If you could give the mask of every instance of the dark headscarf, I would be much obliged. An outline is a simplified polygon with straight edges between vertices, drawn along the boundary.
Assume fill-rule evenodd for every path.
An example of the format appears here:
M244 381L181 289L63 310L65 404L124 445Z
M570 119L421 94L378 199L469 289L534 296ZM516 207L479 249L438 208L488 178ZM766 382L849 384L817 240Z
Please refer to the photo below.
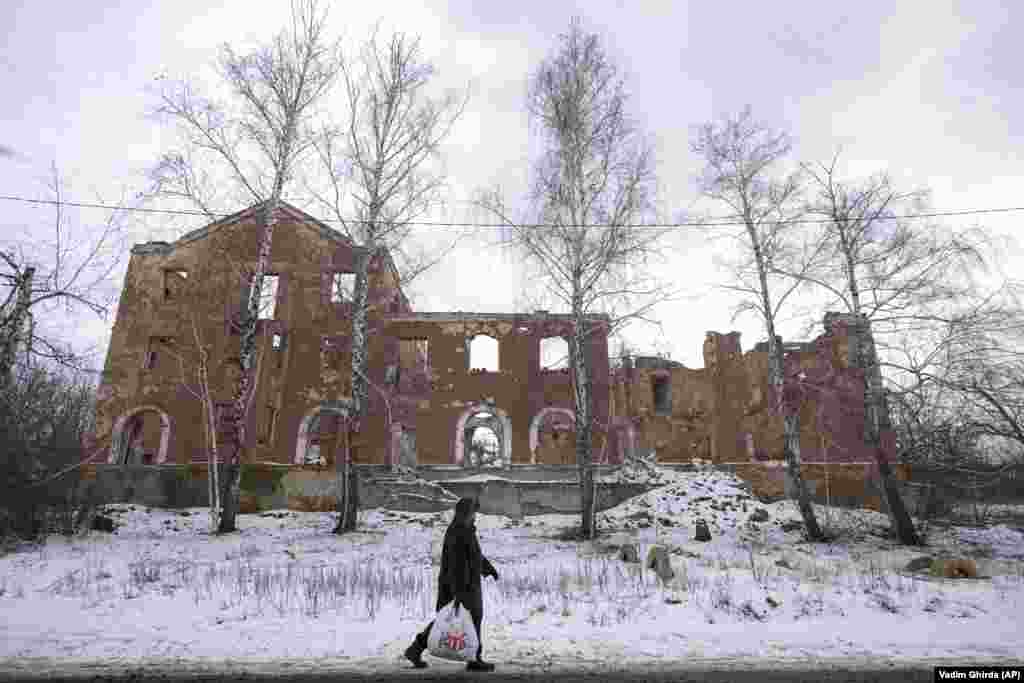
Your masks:
M463 497L457 502L453 519L452 524L467 526L467 522L469 515L479 509L479 502L476 498L468 497Z

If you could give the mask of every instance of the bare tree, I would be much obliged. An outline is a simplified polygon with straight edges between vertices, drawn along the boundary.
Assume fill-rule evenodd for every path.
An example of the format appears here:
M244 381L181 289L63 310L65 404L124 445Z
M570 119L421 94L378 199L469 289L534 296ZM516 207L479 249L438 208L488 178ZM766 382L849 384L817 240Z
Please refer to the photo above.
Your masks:
M881 363L890 371L890 383L896 387L888 392L901 460L915 465L915 479L906 485L917 494L917 513L925 521L932 515L952 512L954 503L973 502L974 522L983 524L990 510L986 504L1001 494L1011 496L1020 490L1013 477L1024 462L1024 312L1013 284L1008 284L986 296L958 307L942 331L925 330L925 339L904 339L904 347Z
M78 226L64 204L65 181L54 164L47 182L48 197L53 203L53 229L49 240L44 230L34 227L20 230L14 226L3 228L0 240L0 390L10 382L17 352L24 353L24 357L47 364L57 364L76 371L86 370L89 364L88 354L76 352L47 321L67 318L67 314L84 310L101 317L106 315L116 296L112 275L120 261L125 234L123 226L124 211L110 211L102 225L89 229Z
M891 429L873 328L880 326L886 334L912 328L919 333L922 326L946 319L943 309L968 292L970 285L959 285L954 272L982 262L974 235L940 237L934 228L917 229L899 216L900 212L922 211L928 196L927 190L898 191L887 174L880 173L853 184L837 178L838 152L828 164L802 165L817 192L808 205L808 214L824 218L810 236L808 249L796 255L799 259L781 259L774 264L774 271L817 286L835 297L829 307L838 305L854 316L852 357L854 365L865 371L865 442L875 455L882 484L883 496L895 533L904 544L916 545L920 542L901 497L880 437Z
M581 531L584 538L594 538L594 503L593 436L594 428L592 374L587 352L589 336L638 320L645 320L654 305L671 297L664 285L654 281L646 267L662 245L665 231L636 226L654 212L655 170L653 150L626 111L627 97L622 79L597 35L585 33L578 18L573 20L555 53L543 61L531 78L527 108L543 139L545 151L534 167L528 222L512 220L497 190L482 195L477 203L505 223L504 240L536 267L551 296L571 313L573 329L569 345L569 359L573 386L577 457L583 505Z
M895 394L903 398L902 414L912 416L924 410L941 411L974 438L982 437L1024 448L1024 312L1018 283L1008 283L987 296L979 297L949 314L947 323L935 337L914 345L907 339L900 357L892 357L883 363L898 373L902 383Z
M208 468L208 499L210 507L211 533L218 533L222 516L221 490L219 480L219 469L221 445L216 404L218 388L211 378L212 353L213 345L203 338L196 314L192 313L189 320L193 345L173 345L162 349L178 361L180 376L179 386L200 403L202 410L204 444L206 449ZM258 389L259 369L263 355L260 351L255 362L254 381L250 389L245 409L247 413L251 410L251 405ZM207 295L208 291L198 292L194 289L188 293L193 297ZM179 296L186 293L179 291Z
M82 518L82 501L79 497L79 478L76 473L84 457L83 436L94 428L95 406L95 383L84 373L71 371L66 366L56 365L49 367L26 363L22 357L13 367L11 380L0 395L0 537L12 530L25 538L48 534L53 521L59 521L63 532L70 535Z
M401 287L436 263L448 249L416 253L411 250L412 222L440 204L446 178L437 164L441 147L464 110L466 99L450 93L443 97L432 97L428 90L435 68L424 59L418 39L398 33L381 42L376 32L364 44L358 58L343 63L342 71L350 118L347 126L327 129L317 145L319 171L306 186L317 202L334 217L355 248L355 275L352 295L352 405L347 425L350 445L360 429L369 404L368 341L371 334L369 288L371 263L385 264L397 254L401 270L396 286ZM355 529L355 476L349 448L335 460L343 490L335 534Z
M769 379L774 410L782 415L784 428L784 456L808 537L814 540L822 540L824 536L816 519L801 469L799 413L791 401L785 400L784 391L785 376L784 352L775 329L780 307L799 284L791 284L775 302L769 282L775 262L793 248L793 221L803 211L800 201L801 181L798 172L784 175L777 169L791 151L792 143L787 133L774 131L754 119L749 106L737 116L700 126L691 147L706 163L698 182L701 193L706 197L726 205L743 227L742 241L747 260L736 270L740 282L732 288L749 296L741 306L759 313L765 325L769 350ZM751 273L753 282L743 276Z
M340 69L340 49L326 38L326 12L321 12L314 0L296 0L292 6L292 24L268 44L244 55L224 44L218 65L220 77L232 95L227 103L204 99L190 83L173 84L162 91L159 112L177 124L185 139L184 150L165 154L153 172L156 194L187 200L212 216L212 200L207 192L218 179L227 179L248 202L261 203L259 247L247 304L242 313L239 358L242 370L234 396L234 434L221 491L222 513L219 532L235 531L248 410L254 374L258 306L269 259L279 203L293 179L297 165L314 144L316 135L311 123L318 105L324 101Z

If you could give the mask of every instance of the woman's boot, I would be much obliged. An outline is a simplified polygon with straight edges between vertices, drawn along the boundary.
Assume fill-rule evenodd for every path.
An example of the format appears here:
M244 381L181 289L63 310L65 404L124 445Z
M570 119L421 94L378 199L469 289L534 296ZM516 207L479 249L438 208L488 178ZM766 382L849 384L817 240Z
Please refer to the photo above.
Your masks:
M405 651L404 655L413 665L414 667L420 669L425 668L429 665L422 658L422 654L425 649L419 642L417 638Z

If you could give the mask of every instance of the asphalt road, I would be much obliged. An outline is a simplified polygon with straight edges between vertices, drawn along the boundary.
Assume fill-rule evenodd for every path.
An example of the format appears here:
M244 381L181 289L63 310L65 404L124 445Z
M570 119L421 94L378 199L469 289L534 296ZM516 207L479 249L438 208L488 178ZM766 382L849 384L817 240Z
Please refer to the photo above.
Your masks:
M417 683L480 680L508 682L549 681L560 683L583 683L648 681L654 683L725 682L804 683L823 681L867 683L922 683L937 680L933 669L938 665L1015 665L1024 673L1024 662L867 660L816 662L812 660L797 661L710 660L703 662L654 661L619 670L603 669L593 665L573 669L568 663L558 667L542 664L505 665L490 673L467 672L460 665L433 661L427 670L417 670L408 666L385 664L379 661L368 667L352 668L352 663L322 662L315 660L291 660L239 661L216 664L181 661L174 663L141 662L139 667L124 661L114 665L98 660L81 660L0 658L0 683L19 681L115 681L119 682L236 681L279 683L382 683L390 681Z

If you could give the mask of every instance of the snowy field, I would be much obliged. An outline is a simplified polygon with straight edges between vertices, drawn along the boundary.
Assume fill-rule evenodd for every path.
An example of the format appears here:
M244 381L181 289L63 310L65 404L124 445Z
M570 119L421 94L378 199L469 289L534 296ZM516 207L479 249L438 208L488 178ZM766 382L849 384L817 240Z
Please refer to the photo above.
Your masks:
M480 545L502 574L499 582L484 579L484 656L506 670L519 666L586 669L683 660L848 661L956 660L983 663L1018 662L1024 650L1024 532L1010 527L932 529L927 548L905 549L886 538L887 520L882 514L816 507L820 522L842 534L833 544L808 544L802 538L792 502L762 504L748 496L731 475L704 471L665 475L664 485L598 516L599 539L585 544L570 540L577 516L551 515L517 520L478 514ZM107 662L300 659L340 662L377 671L408 667L401 652L432 617L440 540L452 514L412 514L376 509L360 514L360 532L342 537L332 535L333 515L284 511L239 516L239 534L211 536L206 509L174 511L117 504L106 508L119 525L115 534L96 532L70 539L52 535L45 545L13 551L0 557L0 657L88 658ZM944 580L903 571L908 561L921 555L974 558L984 579ZM639 543L641 559L655 542L669 547L676 577L665 586L652 571L617 558L622 543ZM694 540L695 519L707 519L713 539L705 544ZM429 658L432 671L460 665Z

